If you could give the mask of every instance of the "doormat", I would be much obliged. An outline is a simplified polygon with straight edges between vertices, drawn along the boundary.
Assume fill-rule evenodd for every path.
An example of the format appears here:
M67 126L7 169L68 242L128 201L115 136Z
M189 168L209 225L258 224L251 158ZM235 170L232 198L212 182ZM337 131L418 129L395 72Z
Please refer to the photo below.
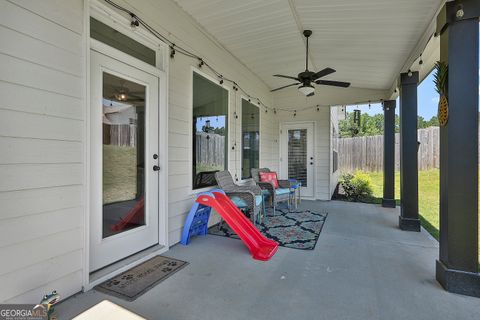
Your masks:
M315 212L308 210L299 210L277 209L273 217L273 210L268 208L266 217L262 223L256 225L257 229L266 237L275 241L281 246L291 248L305 250L313 250L317 242L327 216L328 212ZM224 221L213 226L208 230L209 234L240 239L229 226Z
M129 301L133 301L159 283L186 266L188 262L183 261L159 255L150 259L95 287L95 289L113 296Z

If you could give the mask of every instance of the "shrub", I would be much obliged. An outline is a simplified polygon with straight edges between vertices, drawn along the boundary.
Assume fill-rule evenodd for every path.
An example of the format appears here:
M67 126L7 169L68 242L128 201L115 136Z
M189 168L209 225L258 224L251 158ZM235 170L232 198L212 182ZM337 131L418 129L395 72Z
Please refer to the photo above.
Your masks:
M368 174L362 171L358 171L353 174L351 173L344 173L340 178L340 183L345 193L347 200L354 201L360 201L368 199L372 197L373 193L371 184L371 180Z

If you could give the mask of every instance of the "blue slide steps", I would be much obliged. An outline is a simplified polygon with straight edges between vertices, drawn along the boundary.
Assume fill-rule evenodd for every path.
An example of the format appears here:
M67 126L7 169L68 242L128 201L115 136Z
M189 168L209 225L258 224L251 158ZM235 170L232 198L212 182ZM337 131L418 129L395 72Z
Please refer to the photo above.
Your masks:
M190 210L185 223L181 239L181 243L184 245L188 245L192 236L202 235L206 235L208 231L208 223L212 208L195 202ZM212 191L224 193L222 190L217 189L209 192L200 193L196 196L207 195L213 197L215 196L211 193Z

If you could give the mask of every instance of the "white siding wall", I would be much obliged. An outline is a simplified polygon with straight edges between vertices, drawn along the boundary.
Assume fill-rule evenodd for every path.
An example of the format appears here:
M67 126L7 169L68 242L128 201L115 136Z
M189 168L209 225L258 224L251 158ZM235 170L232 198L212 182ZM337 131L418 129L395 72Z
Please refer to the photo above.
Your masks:
M37 302L47 291L58 288L65 297L81 290L82 280L84 199L83 195L84 159L83 149L84 107L83 0L61 0L20 0L12 1L0 0L0 128L0 262L0 302Z
M305 111L297 112L296 118L290 113L280 112L280 122L309 121L313 121L315 124L314 146L315 162L315 199L324 200L330 200L330 160L330 139L330 107L320 107L319 111L310 109Z

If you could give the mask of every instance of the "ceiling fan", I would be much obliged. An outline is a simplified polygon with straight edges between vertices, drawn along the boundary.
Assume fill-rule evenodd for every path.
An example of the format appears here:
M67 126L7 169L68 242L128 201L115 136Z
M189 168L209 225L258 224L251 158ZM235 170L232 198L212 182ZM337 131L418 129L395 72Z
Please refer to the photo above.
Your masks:
M271 92L283 89L289 87L299 85L298 90L308 97L313 96L315 92L315 88L313 85L313 83L320 85L324 85L347 88L351 84L347 82L334 81L328 80L321 80L320 78L324 77L337 71L328 67L316 73L308 70L308 56L309 48L308 44L309 38L312 34L312 30L304 30L303 33L306 39L306 57L305 70L297 75L297 77L277 74L273 76L296 80L298 82L288 85L284 86L271 90Z
M122 86L121 87L117 87L113 86L110 88L114 90L114 93L110 95L110 99L114 99L121 102L141 102L145 101L144 96L144 92L131 92L127 87L122 84Z

